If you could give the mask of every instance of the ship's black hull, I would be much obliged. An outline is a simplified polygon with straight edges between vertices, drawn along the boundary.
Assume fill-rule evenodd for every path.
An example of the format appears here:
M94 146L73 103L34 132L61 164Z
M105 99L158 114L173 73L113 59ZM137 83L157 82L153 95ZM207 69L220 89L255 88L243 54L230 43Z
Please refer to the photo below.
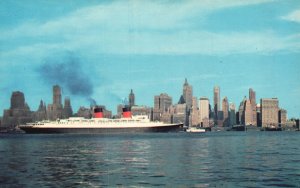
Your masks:
M73 134L98 134L119 133L130 133L151 132L176 132L181 130L183 125L179 124L177 125L162 126L156 127L144 127L124 128L47 128L27 127L20 127L20 130L21 129L27 133L32 134L51 134L56 133Z

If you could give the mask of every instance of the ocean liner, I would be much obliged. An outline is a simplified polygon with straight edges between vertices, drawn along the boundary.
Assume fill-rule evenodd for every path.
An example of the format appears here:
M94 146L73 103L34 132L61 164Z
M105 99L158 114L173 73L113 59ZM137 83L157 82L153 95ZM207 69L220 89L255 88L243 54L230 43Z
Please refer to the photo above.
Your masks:
M151 122L148 117L144 115L132 116L130 108L128 107L123 108L122 118L116 119L109 119L103 117L103 109L97 106L94 110L94 117L90 119L86 119L81 117L72 117L68 119L58 119L55 121L42 121L33 123L29 123L25 125L21 125L19 128L27 133L71 133L88 134L123 133L150 132L175 132L181 130L183 123L173 124L166 124L162 122Z

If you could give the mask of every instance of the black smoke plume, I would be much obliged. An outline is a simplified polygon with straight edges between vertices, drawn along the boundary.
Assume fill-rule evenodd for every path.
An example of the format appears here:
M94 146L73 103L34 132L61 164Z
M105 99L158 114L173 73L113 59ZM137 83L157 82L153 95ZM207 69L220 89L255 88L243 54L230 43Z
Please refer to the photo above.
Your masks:
M92 97L90 97L93 93L94 86L91 77L91 75L84 71L84 65L82 61L72 53L68 53L63 55L58 55L45 59L44 63L40 66L39 66L37 70L42 78L48 83L52 85L58 84L69 91L73 95L85 97L89 100Z

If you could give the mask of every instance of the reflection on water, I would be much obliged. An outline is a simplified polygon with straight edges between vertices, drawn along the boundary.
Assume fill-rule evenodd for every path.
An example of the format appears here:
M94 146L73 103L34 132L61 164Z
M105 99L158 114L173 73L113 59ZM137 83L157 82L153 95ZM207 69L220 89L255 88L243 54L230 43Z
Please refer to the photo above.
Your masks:
M131 186L145 187L154 186L169 187L173 185L181 187L274 187L300 187L300 155L299 148L300 138L298 132L283 132L279 133L257 132L253 133L223 132L222 133L192 134L179 133L111 135L0 135L0 185L18 187L78 187Z

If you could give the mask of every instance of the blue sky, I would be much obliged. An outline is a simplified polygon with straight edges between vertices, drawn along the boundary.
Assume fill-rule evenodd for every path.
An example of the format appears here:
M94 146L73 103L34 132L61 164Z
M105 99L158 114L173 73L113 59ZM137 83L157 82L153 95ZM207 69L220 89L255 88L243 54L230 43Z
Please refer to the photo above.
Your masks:
M100 104L104 104L114 112L123 98L128 97L131 87L134 91L137 104L153 106L153 96L165 92L173 97L173 102L176 103L181 95L185 77L194 88L194 97L208 96L212 103L213 87L217 84L221 89L221 98L227 96L230 101L238 105L251 87L257 92L257 103L260 98L279 97L280 107L287 109L289 117L300 117L300 0L255 0L247 1L243 0L159 1L86 1L82 0L72 1L44 0L36 1L22 0L0 1L0 110L9 108L11 92L18 90L25 92L25 97L32 110L36 110L41 98L48 104L52 102L52 85L59 84L63 87L63 96L70 96L74 112L81 106L89 106L88 98L93 98ZM77 85L89 85L76 90Z

